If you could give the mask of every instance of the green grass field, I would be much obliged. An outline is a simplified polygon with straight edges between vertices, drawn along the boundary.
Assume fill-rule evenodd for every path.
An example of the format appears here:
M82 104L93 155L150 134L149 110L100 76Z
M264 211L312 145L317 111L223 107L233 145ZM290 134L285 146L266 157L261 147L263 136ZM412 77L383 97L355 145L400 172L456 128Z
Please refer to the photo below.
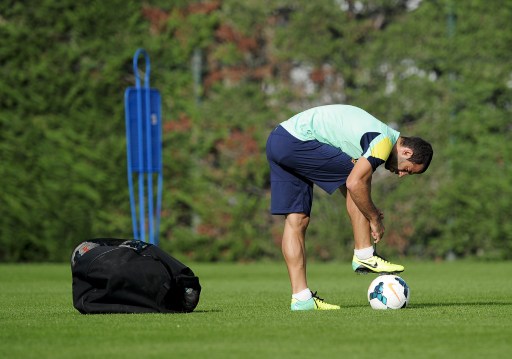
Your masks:
M411 288L410 308L394 311L373 311L366 301L366 290L373 276L358 276L351 272L349 263L326 264L310 263L309 270L309 286L327 300L341 305L343 310L324 312L289 312L289 286L284 263L230 264L188 264L200 278L203 290L199 307L191 314L81 315L72 306L70 269L68 265L0 265L0 358L416 358L456 358L509 357L512 349L512 262L490 263L458 261L449 263L409 262L403 277Z

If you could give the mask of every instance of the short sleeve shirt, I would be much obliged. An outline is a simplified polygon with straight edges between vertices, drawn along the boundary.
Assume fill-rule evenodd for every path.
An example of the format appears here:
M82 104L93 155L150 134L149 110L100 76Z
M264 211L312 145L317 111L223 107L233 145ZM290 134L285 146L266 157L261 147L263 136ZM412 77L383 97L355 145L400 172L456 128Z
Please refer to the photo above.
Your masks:
M315 140L336 147L356 160L361 157L365 157L370 163L374 170L388 159L394 145L397 141L400 133L385 124L367 112L357 107L348 105L327 105L313 108L300 113L281 123L281 126L293 136L302 141Z

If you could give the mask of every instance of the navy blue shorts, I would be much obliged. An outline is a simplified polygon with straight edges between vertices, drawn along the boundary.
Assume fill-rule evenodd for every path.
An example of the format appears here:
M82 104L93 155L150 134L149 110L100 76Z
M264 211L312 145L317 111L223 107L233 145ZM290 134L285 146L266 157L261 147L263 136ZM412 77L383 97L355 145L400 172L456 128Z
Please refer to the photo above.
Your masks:
M351 157L337 148L315 140L309 141L302 141L289 134L283 127L279 126L272 131L267 140L266 151L271 173L271 214L304 213L310 215L312 206L313 190L313 184L317 185L331 195L336 189L345 184L347 178L354 166Z

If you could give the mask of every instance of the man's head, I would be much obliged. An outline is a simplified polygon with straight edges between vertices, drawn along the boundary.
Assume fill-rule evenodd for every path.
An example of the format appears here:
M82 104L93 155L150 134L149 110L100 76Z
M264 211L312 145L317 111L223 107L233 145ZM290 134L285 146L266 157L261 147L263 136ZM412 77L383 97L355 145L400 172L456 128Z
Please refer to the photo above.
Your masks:
M385 167L388 170L396 174L400 177L411 174L419 174L425 172L429 166L433 156L433 151L432 147L429 143L418 137L399 137L399 138L386 162Z

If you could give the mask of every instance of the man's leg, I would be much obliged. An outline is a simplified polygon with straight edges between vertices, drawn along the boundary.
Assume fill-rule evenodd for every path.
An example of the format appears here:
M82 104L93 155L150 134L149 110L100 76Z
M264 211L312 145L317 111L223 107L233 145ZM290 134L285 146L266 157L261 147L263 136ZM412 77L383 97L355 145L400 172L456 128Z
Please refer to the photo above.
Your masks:
M275 215L286 214L282 242L282 252L287 266L292 290L291 311L312 310L323 310L340 309L339 306L326 303L314 293L309 290L306 277L306 265L305 238L310 219L309 214L311 210L313 195L313 181L306 176L313 171L319 163L329 162L331 157L325 158L325 151L319 151L319 145L310 141L301 141L291 135L279 125L269 136L266 147L268 160L270 168L271 186L271 213Z
M353 270L358 273L398 273L404 270L403 266L391 263L378 255L374 251L371 240L371 230L369 222L353 201L345 186L340 187L341 192L345 197L347 210L352 224L354 237L354 245L355 251L352 263Z
M287 267L291 284L292 294L297 293L308 288L306 276L306 264L305 241L306 232L309 222L309 216L303 213L293 213L286 215L282 243L282 251Z
M288 270L292 291L291 311L304 310L334 310L341 308L337 305L333 305L325 302L314 293L310 291L307 284L306 267L305 237L310 218L309 216L303 213L291 213L285 216L285 224L282 243L282 250Z

